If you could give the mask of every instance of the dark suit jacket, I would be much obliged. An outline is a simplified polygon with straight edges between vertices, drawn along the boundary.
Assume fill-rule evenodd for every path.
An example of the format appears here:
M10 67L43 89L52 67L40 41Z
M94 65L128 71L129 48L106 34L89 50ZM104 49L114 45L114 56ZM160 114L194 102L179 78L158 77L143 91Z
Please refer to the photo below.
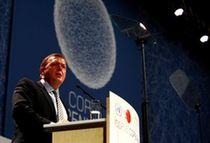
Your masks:
M12 141L14 143L51 143L51 134L47 132L43 129L43 124L47 124L51 122L56 122L56 114L53 102L52 102L51 98L44 87L40 82L41 81L35 82L27 78L23 78L18 82L13 94L13 115L15 127L15 132Z

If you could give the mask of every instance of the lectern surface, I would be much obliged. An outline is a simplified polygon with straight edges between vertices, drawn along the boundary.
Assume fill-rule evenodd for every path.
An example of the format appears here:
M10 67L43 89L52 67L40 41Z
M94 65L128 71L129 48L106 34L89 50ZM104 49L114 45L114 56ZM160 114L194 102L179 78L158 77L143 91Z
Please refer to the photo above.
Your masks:
M55 143L105 143L106 141L105 134L106 136L106 120L104 119L96 119L94 120L88 120L76 121L65 123L48 124L44 125L44 127L47 131L52 132L52 142Z
M106 126L106 119L104 118L100 118L102 119L86 120L75 121L62 123L46 124L45 123L44 128L50 132L62 130L62 131L65 130L70 130L82 128L90 128Z

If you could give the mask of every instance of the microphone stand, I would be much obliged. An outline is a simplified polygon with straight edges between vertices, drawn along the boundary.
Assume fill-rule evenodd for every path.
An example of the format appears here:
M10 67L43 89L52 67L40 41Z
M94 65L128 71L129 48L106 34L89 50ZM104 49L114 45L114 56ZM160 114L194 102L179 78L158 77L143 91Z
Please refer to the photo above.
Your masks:
M75 86L79 89L86 95L90 98L92 99L90 100L97 100L97 99L87 92L82 88L78 85ZM100 105L105 111L106 109L106 108L101 102Z

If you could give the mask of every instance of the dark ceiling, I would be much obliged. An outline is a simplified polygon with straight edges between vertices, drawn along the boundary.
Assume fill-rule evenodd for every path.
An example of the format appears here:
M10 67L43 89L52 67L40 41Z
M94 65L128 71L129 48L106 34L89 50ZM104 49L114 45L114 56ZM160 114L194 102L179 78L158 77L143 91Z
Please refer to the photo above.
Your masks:
M200 43L199 39L200 33L200 32L204 30L209 34L210 26L210 17L206 14L210 14L210 9L207 0L172 0L125 0L129 3L133 3L136 7L137 4L139 8L143 8L149 15L157 21L166 29L166 33L168 37L169 38L173 40L178 40L182 42L183 43L183 47L189 50L190 52L191 57L199 61L207 67L209 67L210 65L210 56L208 51L209 51L210 46L209 42L205 43ZM177 17L173 14L176 7L176 5L184 6L185 12L183 16L179 17Z

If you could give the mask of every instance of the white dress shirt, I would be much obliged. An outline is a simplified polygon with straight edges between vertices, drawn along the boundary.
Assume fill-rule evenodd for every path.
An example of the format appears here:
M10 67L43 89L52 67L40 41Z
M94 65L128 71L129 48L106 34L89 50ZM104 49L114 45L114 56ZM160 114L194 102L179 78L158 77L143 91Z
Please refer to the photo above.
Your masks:
M53 91L55 91L55 90L48 82L43 79L40 80L40 81L43 85L47 91L53 102L55 108L56 114L57 116L58 111L56 103L56 99L54 94ZM67 122L68 120L68 118L66 110L62 102L62 107L61 105L63 113L62 113L64 116L64 118ZM56 96L60 96L59 93L59 89L57 89L56 91L58 95Z

